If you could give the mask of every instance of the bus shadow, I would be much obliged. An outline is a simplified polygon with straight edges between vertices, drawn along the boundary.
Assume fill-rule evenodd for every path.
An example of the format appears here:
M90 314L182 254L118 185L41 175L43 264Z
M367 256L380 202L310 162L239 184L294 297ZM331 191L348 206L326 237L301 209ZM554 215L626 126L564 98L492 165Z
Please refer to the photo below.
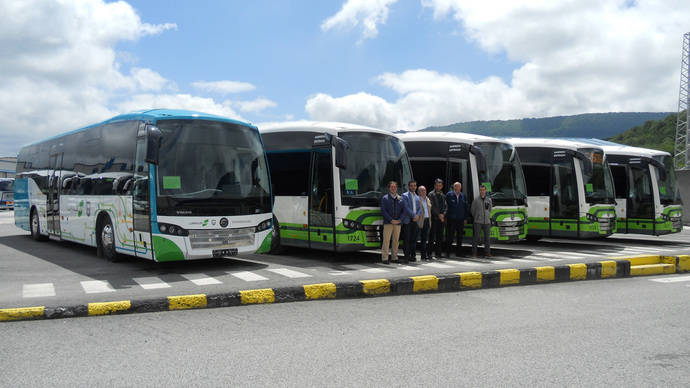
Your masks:
M230 272L239 271L251 271L266 268L266 264L240 258L232 259L215 259L157 263L150 260L128 256L122 256L122 260L117 262L110 262L103 258L97 256L95 248L75 243L63 241L56 241L36 242L27 235L13 235L9 236L0 236L0 251L4 251L6 255L13 249L18 260L24 261L23 271L35 272L37 276L47 277L51 270L44 264L51 264L62 268L73 273L94 279L107 281L116 289L124 289L140 286L132 279L140 277L157 277L168 283L188 281L182 274L199 274L213 277L226 275ZM1 266L3 259L0 259Z

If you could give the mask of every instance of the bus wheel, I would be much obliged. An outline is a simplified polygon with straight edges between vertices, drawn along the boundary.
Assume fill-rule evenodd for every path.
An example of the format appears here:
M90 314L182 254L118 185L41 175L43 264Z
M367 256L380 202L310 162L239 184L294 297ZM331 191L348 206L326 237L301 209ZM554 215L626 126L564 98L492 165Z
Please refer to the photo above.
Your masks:
M45 241L46 237L40 234L40 220L38 214L36 210L31 211L30 223L31 237L36 241Z
M530 235L528 234L526 238L527 241L534 242L539 241L542 237L543 236L534 235Z
M98 249L100 254L108 260L112 262L120 261L120 258L118 254L115 249L115 235L113 226L111 221L109 217L105 216L102 220L100 224L100 228L98 234Z
M273 220L272 238L271 247L269 253L272 254L280 254L284 253L285 249L281 246L280 241L280 227L278 221L274 215Z

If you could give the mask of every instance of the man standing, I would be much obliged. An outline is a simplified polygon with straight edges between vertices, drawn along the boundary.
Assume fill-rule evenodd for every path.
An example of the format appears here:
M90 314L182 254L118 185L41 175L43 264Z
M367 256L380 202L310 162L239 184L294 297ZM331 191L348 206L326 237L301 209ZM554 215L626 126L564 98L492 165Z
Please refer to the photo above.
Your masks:
M441 257L441 253L443 248L443 228L447 207L445 195L443 191L443 181L438 178L435 181L434 191L429 196L431 204L431 226L430 245L429 250L434 251L437 259Z
M461 249L464 232L464 225L465 225L468 212L466 200L464 194L461 190L462 186L460 182L455 182L453 185L453 189L446 194L447 209L446 216L447 220L446 231L446 253L447 257L450 257L450 252L455 236L457 236L456 256L461 256Z
M415 254L418 230L418 225L417 223L421 215L421 205L419 198L416 194L417 185L416 181L413 180L408 183L408 191L403 194L403 202L407 216L403 221L405 262L409 261L416 262L416 254Z
M421 248L421 259L427 261L431 260L430 253L428 249L428 241L430 226L431 202L427 196L427 191L424 185L418 188L419 198L422 211L418 221L419 233Z
M477 244L479 240L479 235L482 231L484 235L484 248L485 256L491 257L490 242L490 218L492 207L492 199L486 195L487 193L486 187L482 184L480 187L480 198L476 198L472 203L471 208L471 213L474 219L473 228L472 251L473 257L476 257L477 253Z
M397 183L391 180L388 185L389 193L383 196L381 202L381 210L384 220L382 247L382 260L383 264L390 264L388 257L389 247L392 238L392 261L397 263L397 257L402 220L405 216L406 212L401 199L397 192Z

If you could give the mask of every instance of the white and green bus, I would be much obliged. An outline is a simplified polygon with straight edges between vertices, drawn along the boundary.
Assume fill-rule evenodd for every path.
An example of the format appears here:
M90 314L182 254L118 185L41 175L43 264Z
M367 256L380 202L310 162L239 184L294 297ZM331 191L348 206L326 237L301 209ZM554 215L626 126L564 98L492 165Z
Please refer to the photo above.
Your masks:
M268 157L274 197L274 211L277 242L276 247L286 246L301 247L341 252L380 248L383 219L380 210L380 200L387 192L388 181L398 181L400 193L412 178L411 170L404 145L397 136L390 132L363 126L342 123L302 121L259 126Z
M617 223L617 232L654 235L663 235L682 231L682 220L683 212L680 194L680 189L677 184L673 162L673 158L669 153L661 151L627 146L596 139L583 139L583 141L600 146L606 153L610 166L615 186Z
M270 249L272 222L270 185L266 157L257 127L237 121L197 112L158 109L130 113L21 148L18 156L15 186L15 223L37 240L65 240L96 247L99 255L114 261L124 254L162 262L232 256L245 252L264 251Z
M527 184L529 227L528 238L555 237L586 238L606 237L616 232L615 198L613 181L605 152L599 146L571 140L548 138L507 138L518 150Z
M408 153L415 178L419 185L425 185L429 193L433 190L435 178L444 179L444 192L450 191L453 182L460 181L469 206L473 199L479 197L480 183L485 185L494 205L491 214L491 224L490 236L493 241L510 242L525 239L527 232L527 215L525 182L519 158L513 146L504 140L478 135L455 132L408 132L401 135ZM469 223L465 228L465 236L472 236L472 227Z

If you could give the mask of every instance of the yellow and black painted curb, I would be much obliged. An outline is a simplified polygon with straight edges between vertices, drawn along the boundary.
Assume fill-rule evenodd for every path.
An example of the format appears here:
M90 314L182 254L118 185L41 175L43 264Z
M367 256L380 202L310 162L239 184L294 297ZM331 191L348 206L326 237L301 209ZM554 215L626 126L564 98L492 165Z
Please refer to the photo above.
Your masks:
M545 283L678 273L690 271L690 255L676 256L651 255L631 258L617 258L600 262L570 264L559 266L547 266L519 269L504 269L482 272L467 272L438 275L428 275L389 279L375 279L336 283L309 284L300 286L244 290L229 293L184 295L140 300L128 300L93 303L83 305L50 307L40 306L0 309L0 321L12 321L36 319L50 319L117 314L238 306L243 305L302 301L326 299L338 299L390 295L403 295L434 292L448 292L516 285L528 285Z

